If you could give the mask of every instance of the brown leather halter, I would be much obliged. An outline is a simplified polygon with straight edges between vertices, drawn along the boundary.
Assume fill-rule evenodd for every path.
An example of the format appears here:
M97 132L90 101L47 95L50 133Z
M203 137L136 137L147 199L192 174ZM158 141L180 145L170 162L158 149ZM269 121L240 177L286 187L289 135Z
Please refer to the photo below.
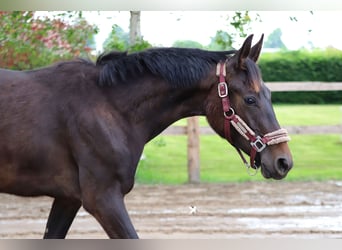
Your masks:
M250 142L251 147L250 156L250 163L247 162L242 153L240 148L235 146L241 158L249 171L250 167L257 170L258 166L255 164L255 160L256 154L264 150L267 145L272 145L280 143L290 141L287 130L282 128L272 132L268 133L263 136L256 135L254 131L236 114L230 103L228 87L225 77L226 77L226 62L221 62L217 64L217 68L216 75L219 76L218 90L218 94L221 99L223 110L224 118L224 131L225 137L229 143L233 145L231 135L231 124L237 131L237 132Z

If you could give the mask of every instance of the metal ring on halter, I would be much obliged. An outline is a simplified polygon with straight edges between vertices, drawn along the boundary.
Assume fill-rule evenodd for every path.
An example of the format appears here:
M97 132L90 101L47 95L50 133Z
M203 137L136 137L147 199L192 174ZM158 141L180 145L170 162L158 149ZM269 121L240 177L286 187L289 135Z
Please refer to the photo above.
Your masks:
M258 170L257 166L256 168L252 168L249 164L246 164L247 170L248 175L251 176L255 176L257 174ZM251 172L251 169L254 169L254 172Z
M228 119L231 119L235 114L235 112L233 108L229 108L229 110L225 112L224 113L224 117Z

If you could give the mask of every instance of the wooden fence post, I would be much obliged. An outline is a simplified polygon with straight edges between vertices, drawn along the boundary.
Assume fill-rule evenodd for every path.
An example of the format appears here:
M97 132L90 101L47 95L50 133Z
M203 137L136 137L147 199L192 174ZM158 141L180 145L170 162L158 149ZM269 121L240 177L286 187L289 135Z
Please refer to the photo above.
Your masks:
M187 123L188 145L188 182L191 183L199 183L200 181L200 153L199 132L199 126L198 117L194 117L187 118Z

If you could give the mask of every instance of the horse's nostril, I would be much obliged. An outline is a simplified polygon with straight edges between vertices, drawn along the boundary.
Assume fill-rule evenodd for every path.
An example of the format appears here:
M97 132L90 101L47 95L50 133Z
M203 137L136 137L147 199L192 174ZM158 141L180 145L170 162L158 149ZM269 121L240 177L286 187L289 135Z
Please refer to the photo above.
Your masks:
M288 162L286 158L278 158L276 164L276 169L279 174L284 175L289 171L291 167Z

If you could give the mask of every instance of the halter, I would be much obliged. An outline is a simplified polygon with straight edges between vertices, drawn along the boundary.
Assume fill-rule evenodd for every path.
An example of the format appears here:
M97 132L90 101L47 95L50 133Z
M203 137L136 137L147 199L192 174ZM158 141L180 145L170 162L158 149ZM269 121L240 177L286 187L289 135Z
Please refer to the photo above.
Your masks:
M246 140L250 142L251 147L250 156L250 163L247 162L242 153L240 148L235 147L237 150L242 160L246 166L249 173L251 167L257 171L258 167L255 162L256 153L264 150L268 145L272 145L290 141L290 138L286 129L282 128L272 132L268 133L263 136L258 135L237 115L232 107L231 108L228 92L228 86L225 80L226 72L226 63L219 62L217 65L216 75L219 76L218 90L218 94L221 99L222 103L224 119L224 133L225 137L229 143L233 145L231 137L231 125L235 128L238 133L243 136Z

